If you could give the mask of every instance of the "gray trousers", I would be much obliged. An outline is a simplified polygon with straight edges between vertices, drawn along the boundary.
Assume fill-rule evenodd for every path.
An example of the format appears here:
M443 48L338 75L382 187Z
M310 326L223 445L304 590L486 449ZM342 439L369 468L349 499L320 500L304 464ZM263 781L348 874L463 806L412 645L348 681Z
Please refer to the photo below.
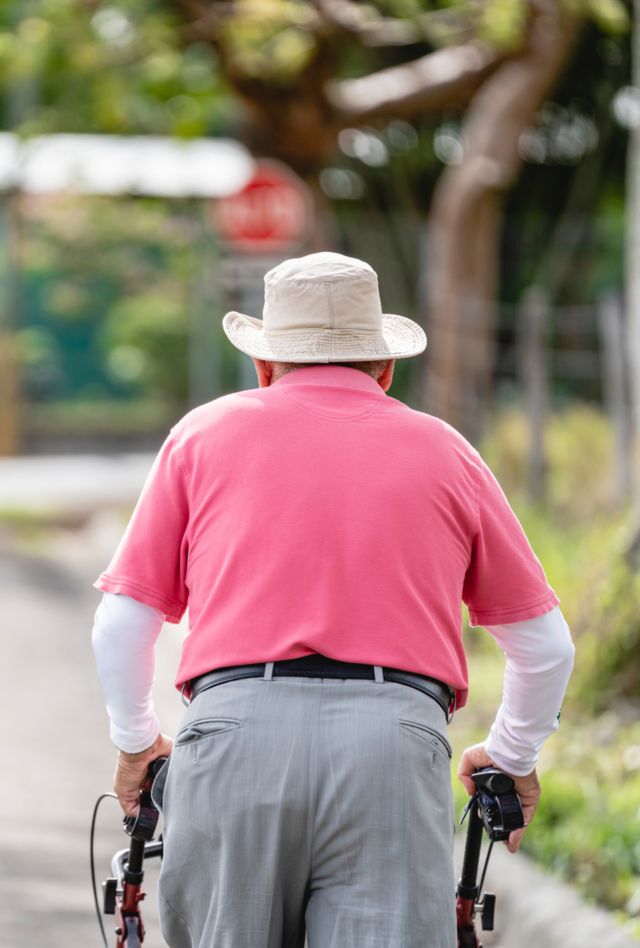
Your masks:
M309 948L453 948L456 942L453 855L453 810L450 770L451 753L443 711L432 698L402 684L368 680L266 677L223 683L199 694L186 711L171 757L153 791L163 807L164 853L159 882L161 930L170 948L303 948L306 933Z

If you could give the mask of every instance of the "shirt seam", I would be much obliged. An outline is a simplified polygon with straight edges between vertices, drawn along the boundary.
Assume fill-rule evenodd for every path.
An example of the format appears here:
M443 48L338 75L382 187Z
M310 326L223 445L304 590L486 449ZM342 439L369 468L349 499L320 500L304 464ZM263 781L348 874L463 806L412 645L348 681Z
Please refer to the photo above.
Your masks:
M180 444L174 440L174 445L176 453L176 456L180 470L186 486L190 486L190 478Z
M470 613L475 617L479 619L488 616L496 616L503 618L512 614L517 614L544 604L548 601L559 601L556 593L552 589L543 596L523 604L517 606L497 608L477 609L470 608Z
M469 553L465 571L465 577L473 563L474 541L480 537L481 531L480 508L480 498L479 500L481 482L480 482L481 468L475 464L473 466L475 470L474 491L473 497L474 501L474 525L475 529L469 545Z
M476 526L476 535L479 536L481 530L480 507L480 498L481 476L481 470L480 466L476 466L475 504Z
M188 603L183 603L173 600L155 589L128 578L109 573L102 573L97 581L98 583L102 581L112 582L128 586L151 595L175 609L184 611L187 607Z
M185 525L180 542L180 548L186 540L188 550L190 547L190 540L189 533L190 523L191 493L192 483L190 474L187 468L186 462L183 455L181 446L175 438L175 429L171 428L171 433L174 438L174 443L177 465L181 476L184 489L187 511L187 516Z
M362 418L372 414L385 403L382 399L370 408L357 414L344 415L338 416L327 414L302 404L295 396L290 394L289 399L299 408L309 414L331 421L346 422ZM287 392L290 390L282 388L281 393Z

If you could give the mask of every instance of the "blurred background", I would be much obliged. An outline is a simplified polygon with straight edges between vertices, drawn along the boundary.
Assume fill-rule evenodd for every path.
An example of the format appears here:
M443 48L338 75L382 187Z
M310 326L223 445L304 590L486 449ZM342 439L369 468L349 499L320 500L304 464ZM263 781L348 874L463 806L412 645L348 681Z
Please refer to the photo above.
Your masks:
M190 408L227 392L257 386L253 364L230 345L220 327L229 308L261 316L263 274L285 257L328 248L366 259L379 272L384 310L409 315L425 327L430 344L422 357L398 361L391 395L450 422L479 448L504 488L557 592L577 643L577 662L560 729L542 752L544 799L524 847L536 864L606 911L622 946L640 937L640 211L640 3L621 0L287 0L6 0L0 6L0 587L6 623L0 681L5 707L1 804L6 823L0 845L4 944L56 948L70 940L97 944L87 879L86 835L93 797L110 787L113 756L88 639L99 594L90 585L111 558L154 455L170 426ZM483 630L466 631L471 667L471 702L451 728L456 749L485 736L499 702L503 657ZM171 686L183 629L171 626L161 639L157 699L168 732L180 718L180 704ZM102 817L100 865L121 842L116 807ZM614 945L614 936L583 936L580 945Z

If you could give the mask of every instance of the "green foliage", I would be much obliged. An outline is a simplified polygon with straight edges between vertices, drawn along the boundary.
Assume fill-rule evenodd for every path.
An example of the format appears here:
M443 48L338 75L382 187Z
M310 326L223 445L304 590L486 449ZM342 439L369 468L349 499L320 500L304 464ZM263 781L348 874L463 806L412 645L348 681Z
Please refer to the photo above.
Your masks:
M581 635L582 673L578 684L581 704L596 713L626 699L640 700L640 575L632 570L622 556L612 556L605 576L590 597L592 606Z
M543 794L531 831L525 835L524 849L549 868L576 883L587 897L640 919L640 838L638 834L638 815L640 811L640 726L636 723L621 726L617 718L606 714L599 718L575 720L560 730L550 743L542 771Z
M60 131L128 133L160 133L190 136L215 132L222 87L211 48L200 42L189 43L184 50L182 29L169 4L159 4L151 0L112 0L107 4L88 4L78 0L34 0L26 6L14 0L0 6L0 86L5 94L5 126L18 126L26 134Z
M99 397L49 402L29 406L29 430L32 437L48 439L83 439L88 435L93 439L114 437L136 437L139 444L141 437L148 436L156 443L157 435L165 433L180 415L169 402L156 396L144 396L136 398L128 398L125 402Z
M599 408L583 404L574 404L550 416L545 432L545 448L548 465L547 478L547 505L549 510L565 524L579 523L593 514L615 510L616 504L613 464L613 434L609 421ZM510 498L523 499L528 467L529 445L528 423L525 414L518 408L501 411L492 422L490 435L483 445L482 452Z
M603 185L603 191L600 203L601 207L593 240L594 245L592 254L587 266L581 273L588 299L596 299L611 289L624 284L626 216L625 201L625 193L611 187L611 183L608 179Z
M225 21L222 30L222 39L228 51L230 65L234 72L276 83L288 84L298 76L308 64L316 52L318 45L312 29L316 16L311 6L301 0L242 0L235 5L234 14Z
M332 48L335 77L353 74L354 61L362 72L378 69L390 59L385 53L364 46L355 34L328 43L317 11L306 0L237 0L232 4L212 4L222 11L219 42L224 51L223 70L210 44L187 32L175 4L153 0L114 0L99 5L78 0L32 0L28 5L12 0L0 6L0 88L4 93L5 110L4 125L18 127L27 134L57 131L165 133L188 136L220 133L233 120L224 70L278 87L292 87L316 57ZM420 23L425 45L458 42L475 36L504 51L519 46L529 14L529 0L487 0L482 5L472 0L379 0L375 3L358 4L360 16L374 21L383 15ZM595 21L604 32L619 33L629 26L623 0L562 0L576 15Z
M194 204L147 199L113 199L61 196L55 199L27 200L23 203L23 289L26 326L16 333L25 387L31 402L59 401L65 398L102 399L110 395L121 398L154 397L172 410L186 406L188 317L196 272L201 265L202 229L198 210Z
M173 399L178 404L186 400L187 362L187 314L183 301L177 297L175 283L117 300L107 314L101 333L101 342L109 355L108 362L112 375L125 382L135 382L137 388Z
M527 0L488 0L482 7L478 33L480 37L498 49L510 50L516 48L520 42L524 33L529 12L529 5Z
M625 6L620 0L588 0L584 5L586 9L585 12L588 17L593 19L600 27L603 31L615 34L621 34L627 31L630 25L629 15Z

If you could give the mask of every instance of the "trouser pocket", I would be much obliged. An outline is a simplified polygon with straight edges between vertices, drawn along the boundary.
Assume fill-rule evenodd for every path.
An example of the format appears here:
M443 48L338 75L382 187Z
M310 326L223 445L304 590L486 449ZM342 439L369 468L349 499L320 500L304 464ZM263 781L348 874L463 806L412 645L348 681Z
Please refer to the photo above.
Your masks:
M452 749L446 737L434 728L424 724L425 723L400 718L398 722L401 728L405 733L409 733L418 739L427 744L437 753L448 762L452 759Z

